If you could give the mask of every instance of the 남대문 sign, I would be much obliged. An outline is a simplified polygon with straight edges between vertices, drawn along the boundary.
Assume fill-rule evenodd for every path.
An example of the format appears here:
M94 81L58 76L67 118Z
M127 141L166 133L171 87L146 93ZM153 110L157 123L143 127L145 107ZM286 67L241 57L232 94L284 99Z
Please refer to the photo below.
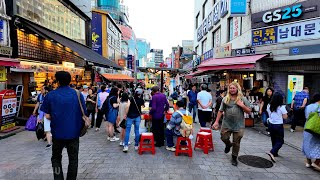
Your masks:
M310 39L319 39L320 37L320 19L313 19L315 20L304 21L280 26L264 28L262 29L253 30L252 33L252 46L257 46L267 44L283 43Z

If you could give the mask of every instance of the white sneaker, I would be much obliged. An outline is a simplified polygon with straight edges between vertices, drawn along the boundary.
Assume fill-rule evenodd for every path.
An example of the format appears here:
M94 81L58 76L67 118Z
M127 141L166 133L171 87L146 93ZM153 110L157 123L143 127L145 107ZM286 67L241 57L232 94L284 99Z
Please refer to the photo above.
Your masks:
M107 140L109 141L111 139L108 135Z
M96 132L100 130L100 128L96 128L95 130Z
M121 140L119 144L120 146L124 146L124 144Z
M133 148L137 151L139 148L139 146L136 146Z
M295 130L291 129L290 130L291 133L295 132Z
M123 151L123 152L127 153L125 152L128 152L128 146L124 146Z
M304 165L308 168L311 168L311 164L307 163Z
M114 137L109 140L112 142L116 141L120 140L120 139L114 136Z
M173 147L170 147L166 146L166 150L174 152L177 150Z

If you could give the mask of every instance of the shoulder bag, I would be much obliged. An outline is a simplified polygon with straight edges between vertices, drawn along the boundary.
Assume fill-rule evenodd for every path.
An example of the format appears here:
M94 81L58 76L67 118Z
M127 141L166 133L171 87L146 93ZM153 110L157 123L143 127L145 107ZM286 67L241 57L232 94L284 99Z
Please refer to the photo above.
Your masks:
M320 105L319 105L316 111L310 113L306 123L305 128L304 130L314 135L315 136L320 137L320 118L319 113Z
M84 111L80 98L80 93L77 89L76 92L77 94L78 100L82 114L82 118L84 122L83 121L82 126L80 132L80 137L84 136L87 132L87 130L89 127L91 123L90 119L85 115Z
M142 121L143 119L144 121L144 116L142 114L136 102L134 97L132 97L137 109L140 115Z

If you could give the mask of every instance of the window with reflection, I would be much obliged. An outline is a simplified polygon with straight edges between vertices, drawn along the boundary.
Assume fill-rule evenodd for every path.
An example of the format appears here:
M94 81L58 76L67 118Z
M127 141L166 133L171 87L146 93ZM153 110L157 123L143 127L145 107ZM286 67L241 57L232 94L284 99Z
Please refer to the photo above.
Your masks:
M16 0L17 10L17 14L38 24L58 33L76 41L80 43L85 44L85 21L57 0Z

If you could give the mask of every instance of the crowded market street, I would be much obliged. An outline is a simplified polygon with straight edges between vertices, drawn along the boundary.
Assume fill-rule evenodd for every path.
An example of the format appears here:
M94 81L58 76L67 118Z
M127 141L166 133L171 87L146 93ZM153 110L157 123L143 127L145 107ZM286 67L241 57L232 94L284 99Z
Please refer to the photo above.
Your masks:
M126 179L181 179L185 180L194 179L205 179L209 180L222 179L228 180L235 179L304 179L319 180L319 172L306 168L302 152L296 149L286 145L281 149L276 163L270 168L254 168L241 163L237 167L230 165L230 155L223 152L225 146L221 140L219 139L220 135L218 131L213 131L214 152L210 151L208 155L204 154L201 149L195 150L192 158L184 155L177 156L163 148L156 148L156 154L146 153L140 155L131 146L128 153L123 153L121 148L117 142L107 142L105 130L95 132L94 129L90 129L88 134L80 139L78 179L117 179L121 180ZM0 141L0 150L3 154L0 159L0 180L35 179L53 179L51 163L51 149L44 150L45 143L43 140L37 141L35 133L28 131L24 131L13 136ZM266 153L271 147L270 138L250 128L246 128L244 137L242 141L240 155L254 155L269 159ZM66 173L67 169L68 160L65 148L63 151L63 169ZM200 125L196 125L196 132Z

